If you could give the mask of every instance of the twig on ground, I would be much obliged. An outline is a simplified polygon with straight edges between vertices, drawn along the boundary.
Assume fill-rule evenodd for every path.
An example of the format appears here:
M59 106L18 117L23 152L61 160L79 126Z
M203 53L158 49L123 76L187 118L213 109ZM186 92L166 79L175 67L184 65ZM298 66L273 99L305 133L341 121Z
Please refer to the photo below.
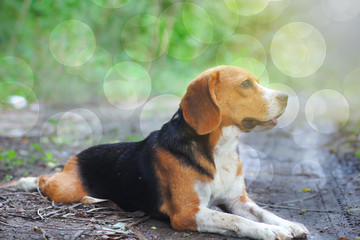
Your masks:
M135 226L146 221L150 219L150 216L146 216L132 223L126 225L125 228L126 229L130 230L132 232L141 240L147 240L147 239L141 232L137 231L134 227Z
M21 228L21 226L15 225L13 225L0 221L0 224L10 227L15 228Z
M40 214L40 210L41 210L43 209L39 209L37 210L37 214L43 221L44 219L44 217Z
M91 212L105 210L106 208L106 210L110 208L104 207L100 207L98 208L94 208L87 211L85 212L90 213Z
M55 210L51 212L41 215L40 212L40 210L43 210L51 208L58 208L53 202L52 206L46 208L42 208L37 211L39 216L40 216L43 221L45 217L51 218L49 217L55 217L61 215L63 211L67 211L71 209L75 208L83 204L80 203L74 204L72 206L66 207L60 207L60 209Z
M16 192L12 193L1 193L2 196L18 195L28 195L37 197L41 197L39 195L35 193L23 192Z
M128 229L137 225L146 221L150 219L150 216L146 216L132 223L126 225L125 228Z
M54 237L46 233L42 228L35 226L34 225L34 229L37 231L41 232L44 240L49 240L50 238L50 240L54 239Z
M39 183L38 181L37 184L37 191L42 199L48 202L49 202L48 198L44 195L43 194L40 188Z
M259 203L258 204L265 208L267 207L274 208L294 210L302 212L305 211L309 212L313 212L330 213L334 213L341 214L341 212L340 211L328 210L323 210L307 209L306 208L302 209L293 207L283 206L269 204Z
M301 198L292 200L286 201L280 203L274 204L276 205L285 204L297 202L307 200L315 197L316 196L318 195L316 194L315 194Z
M87 225L89 226L85 229L79 231L74 234L71 238L71 240L74 240L80 236L86 231L90 229L91 229L91 225Z
M133 235L125 234L126 233L122 233L106 234L96 233L94 234L88 234L88 236L109 236L114 237L118 236L122 238L125 237L129 238L133 237Z
M12 213L28 213L26 212L30 213L32 212L36 212L39 210L23 210L9 209L5 209L7 210L0 208L0 210L5 212Z
M147 238L140 232L135 229L131 226L129 227L127 227L130 231L134 233L140 240L147 240Z

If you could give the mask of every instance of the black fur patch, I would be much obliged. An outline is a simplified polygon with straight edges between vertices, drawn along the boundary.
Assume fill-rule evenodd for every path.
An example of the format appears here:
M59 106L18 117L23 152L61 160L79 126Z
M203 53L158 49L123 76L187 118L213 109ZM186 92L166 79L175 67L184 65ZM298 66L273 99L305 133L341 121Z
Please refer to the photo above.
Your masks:
M214 165L211 149L208 143L208 135L199 136L192 128L188 126L183 117L181 109L180 108L170 121L163 125L160 131L155 131L142 141L138 142L107 144L90 147L77 155L80 175L87 192L93 197L109 199L113 201L121 208L127 211L131 211L142 210L148 213L156 213L162 203L162 199L160 197L159 186L154 167L154 155L157 148L160 147L170 152L182 163L194 169L200 173L213 178L212 174L198 163L195 153L200 154Z

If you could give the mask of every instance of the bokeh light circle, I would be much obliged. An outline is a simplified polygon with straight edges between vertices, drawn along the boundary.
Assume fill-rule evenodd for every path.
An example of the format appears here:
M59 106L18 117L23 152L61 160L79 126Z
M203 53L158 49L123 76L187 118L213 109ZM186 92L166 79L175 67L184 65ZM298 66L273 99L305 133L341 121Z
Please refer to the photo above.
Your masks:
M209 14L201 7L193 3L189 2L185 2L182 11L182 17L184 26L187 32L192 36L199 41L207 43L212 43L213 33L213 23L211 18Z
M94 3L101 7L106 8L118 8L122 7L132 1L133 0L93 0Z
M252 1L244 0L224 0L226 5L231 11L235 12L240 15L244 16L248 16L255 15L261 12L266 8L269 3L270 0L250 0Z
M75 75L79 75L83 80L90 82L94 82L92 83L103 81L107 73L112 66L112 56L105 50L101 48L96 48L94 52L94 53L89 60L80 66L71 67L67 67L65 68L68 73Z
M304 21L311 22L320 28L325 27L329 24L331 19L330 18L326 13L326 10L320 5L314 5L308 13L303 15L301 18L302 19L297 19L297 21Z
M69 111L65 112L60 112L53 115L43 124L40 135L41 137L40 141L41 145L52 144L58 146L72 146L70 147L83 146L81 147L95 145L99 143L102 137L102 125L100 120L97 115L88 109L81 108L77 109L73 109Z
M357 110L360 109L359 92L360 94L360 77L359 79L360 73L360 68L358 68L349 73L346 77L343 82L343 89L345 97L346 97L349 102L350 108L350 115L352 120L359 120L360 118L360 111Z
M60 63L66 66L79 66L83 64L89 60L94 52L96 46L96 42L94 34L91 28L86 24L80 21L76 20L68 20L62 22L55 27L52 32L50 36L49 42L49 46L53 57Z
M292 177L296 177L309 176L301 180L301 187L300 185L298 190L302 190L300 189L307 187L305 188L315 189L319 187L320 188L324 187L327 181L326 179L326 175L321 165L318 161L313 158L308 158L304 156L305 159L294 166L292 170ZM314 153L319 154L318 151L314 151Z
M315 149L320 147L327 143L328 139L329 140L328 136L317 131L312 128L311 128L306 122L302 124L300 122L297 126L298 128L293 130L292 135L292 137L295 143L299 146L304 149Z
M261 42L257 39L249 35L243 34L236 34L225 40L223 42L220 46L217 53L217 64L221 65L224 64L228 64L240 60L246 58L252 63L257 62L261 62L265 70L266 62L266 52L264 47Z
M34 75L32 69L29 64L22 59L17 57L9 56L1 58L0 59L0 70L1 82L19 82L25 85L31 90L34 84ZM3 85L0 89L1 89L1 95L5 94L8 91L6 90Z
M204 19L197 19L195 23L186 22L184 26L193 24L191 33L192 32L196 33L195 37L200 34L195 31L201 31L200 37L197 39L207 42L211 39L211 43L218 43L230 37L235 31L238 25L239 15L230 10L225 4L224 1L197 1L196 4L200 7L198 11L204 11L202 15L206 18L206 22L202 23ZM197 29L193 26L204 27L208 24L208 28L204 29ZM212 37L206 35L211 33ZM184 22L187 21L183 16ZM207 19L208 17L211 19Z
M252 137L249 137L249 133L240 133L238 137L238 139L241 144L245 144L249 147L256 150L268 155L272 153L275 145L276 141L274 138L274 129L265 132L263 131L257 131L259 132L254 131L250 133ZM264 141L260 141L257 139L267 139L266 144Z
M271 45L271 56L274 63L280 71L289 76L294 77L305 77L310 75L317 71L323 63L326 55L326 43L321 33L312 25L302 22L293 22L281 27L274 36Z
M349 116L349 106L347 101L343 95L338 92L334 90L328 89L323 89L313 94L308 100L306 104L305 111L306 120L312 128L321 133L331 134L336 132L344 126L348 120Z
M145 137L149 135L152 131L159 130L163 124L170 120L175 113L178 109L181 98L175 95L168 94L164 94L153 98L145 104L142 110L140 117L140 128L143 136Z
M284 113L278 120L277 128L283 128L288 126L292 123L293 123L297 116L299 112L300 104L299 99L295 91L288 86L284 84L278 83L270 83L269 88L277 90L285 93L289 96L287 106Z
M354 177L353 177L347 185L344 196L346 200L347 205L352 208L360 208L359 207L358 195L359 197L360 195L360 176L358 175ZM357 210L354 211L358 211L358 209Z
M140 15L130 19L124 27L121 33L121 37L122 47L125 51L132 59L143 62L147 62L155 59L159 57L163 52L163 51L159 45L156 33L157 23L158 19L154 16L145 14L146 15Z
M307 128L311 128L308 125L308 123L306 121L302 111L299 111L299 115L303 116L304 119L300 120L299 118L300 118L299 116L289 125L285 127L282 128L282 130L290 134L300 134L307 130Z
M112 67L107 74L104 80L103 87L104 93L108 101L115 106L121 109L127 110L131 110L137 108L145 102L149 96L151 91L151 79L146 69L140 65L136 63L132 62L121 62Z
M157 37L162 50L166 52L170 56L178 60L190 60L195 58L201 55L208 48L208 44L193 37L194 36L189 35L184 25L183 16L183 11L188 3L175 3L168 8L163 12L159 18L157 26ZM183 43L179 45L179 41Z
M245 69L252 73L254 76L258 78L261 85L264 86L268 84L269 82L269 77L264 64L257 60L257 59L249 57L241 57L243 58L239 58L232 62L231 65L240 67Z
M30 88L25 85L20 83L15 83L17 84L12 84L12 90L15 90L7 97L5 99L3 94L1 94L0 108L1 112L0 117L0 136L13 137L17 137L30 136L35 135L31 132L38 120L40 111L39 101L35 93ZM26 93L26 97L22 95L16 95L17 90L20 90ZM0 89L2 89L2 83L0 83Z
M359 99L360 85L360 68L359 68L350 72L345 78L343 82L343 88L345 96L349 99L355 100L354 101ZM356 102L359 103L359 101Z
M274 173L273 165L266 154L253 148L249 146L241 143L238 147L243 165L243 169L244 175L246 181L246 185L249 186L256 181L264 182L269 184L272 182Z
M278 1L270 0L269 3L264 11L262 11L256 16L259 22L263 23L267 23L275 21L279 17L280 17L284 10L290 3L290 1L284 1L282 0Z
M352 19L357 16L360 12L360 2L357 0L344 0L340 1L336 0L322 0L322 6L329 17L337 21L348 21Z
M0 97L0 104L4 104L9 106L10 107L19 108L15 106L18 106L25 105L24 108L27 104L27 102L35 102L37 101L37 97L36 95L30 87L20 82L12 81L3 81L5 82L0 82L0 88L1 92Z

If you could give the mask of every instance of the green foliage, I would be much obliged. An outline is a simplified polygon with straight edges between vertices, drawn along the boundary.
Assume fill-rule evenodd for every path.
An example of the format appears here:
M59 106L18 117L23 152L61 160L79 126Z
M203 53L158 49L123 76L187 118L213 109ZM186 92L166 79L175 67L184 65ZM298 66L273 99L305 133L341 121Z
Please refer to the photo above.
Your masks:
M16 152L12 150L5 150L0 153L0 161L1 161L6 164L6 166L10 167L11 169L14 166L23 166L24 164L24 162L18 158L18 156Z
M38 144L34 143L31 143L30 145L32 149L33 149L41 153L42 154L41 159L42 161L47 162L56 162L57 160L57 159L53 157L53 155L49 152L45 152L42 147Z
M131 142L143 140L143 137L138 135L130 135L126 137L125 140L127 142Z
M260 35L264 45L268 44L278 24L267 23L266 19L278 10L271 8L266 10L267 14L260 14L243 17L232 11L221 1L200 1L194 0L182 2L170 1L142 0L122 1L119 8L100 7L119 3L115 1L96 0L92 1L58 0L51 1L15 0L1 0L0 6L0 57L13 56L24 60L26 64L20 63L13 64L10 60L6 60L0 69L0 104L4 104L9 96L16 95L24 97L29 103L39 98L49 103L75 103L90 101L97 97L103 88L103 82L107 73L115 64L125 61L136 62L147 69L151 78L151 94L168 94L183 95L189 81L206 68L225 63L232 64L228 59L236 59L242 55L254 52L253 46L243 45L238 49L239 44L227 50L226 61L219 62L218 50L221 43L234 34L248 34L256 37ZM80 66L65 66L55 60L49 47L50 38L58 39L53 31L61 22L69 20L78 20L90 26L96 40L96 49L91 59ZM81 34L77 35L75 30L73 35L68 36L68 42L61 40L65 48L81 39ZM137 88L146 88L141 84L136 84ZM148 90L139 90L140 95Z
M30 143L28 151L23 149L17 151L4 149L0 149L0 163L1 163L10 170L18 166L32 165L36 162L40 160L49 164L49 163L53 164L58 160L49 152L45 152L42 147L38 144L34 143Z
M357 160L359 160L360 162L360 151L356 152L355 154L357 158Z

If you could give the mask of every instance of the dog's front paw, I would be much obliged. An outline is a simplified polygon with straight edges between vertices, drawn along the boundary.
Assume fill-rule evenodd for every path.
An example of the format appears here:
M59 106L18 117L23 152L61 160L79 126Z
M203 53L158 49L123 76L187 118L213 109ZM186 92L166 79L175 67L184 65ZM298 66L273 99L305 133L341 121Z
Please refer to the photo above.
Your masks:
M263 229L262 227L262 231L258 232L259 233L258 239L267 240L288 240L292 239L293 236L292 235L287 229L281 226L271 225L266 225Z
M291 233L293 237L300 238L306 238L310 233L304 225L300 223L292 222L288 222L284 225L281 226L283 226Z

